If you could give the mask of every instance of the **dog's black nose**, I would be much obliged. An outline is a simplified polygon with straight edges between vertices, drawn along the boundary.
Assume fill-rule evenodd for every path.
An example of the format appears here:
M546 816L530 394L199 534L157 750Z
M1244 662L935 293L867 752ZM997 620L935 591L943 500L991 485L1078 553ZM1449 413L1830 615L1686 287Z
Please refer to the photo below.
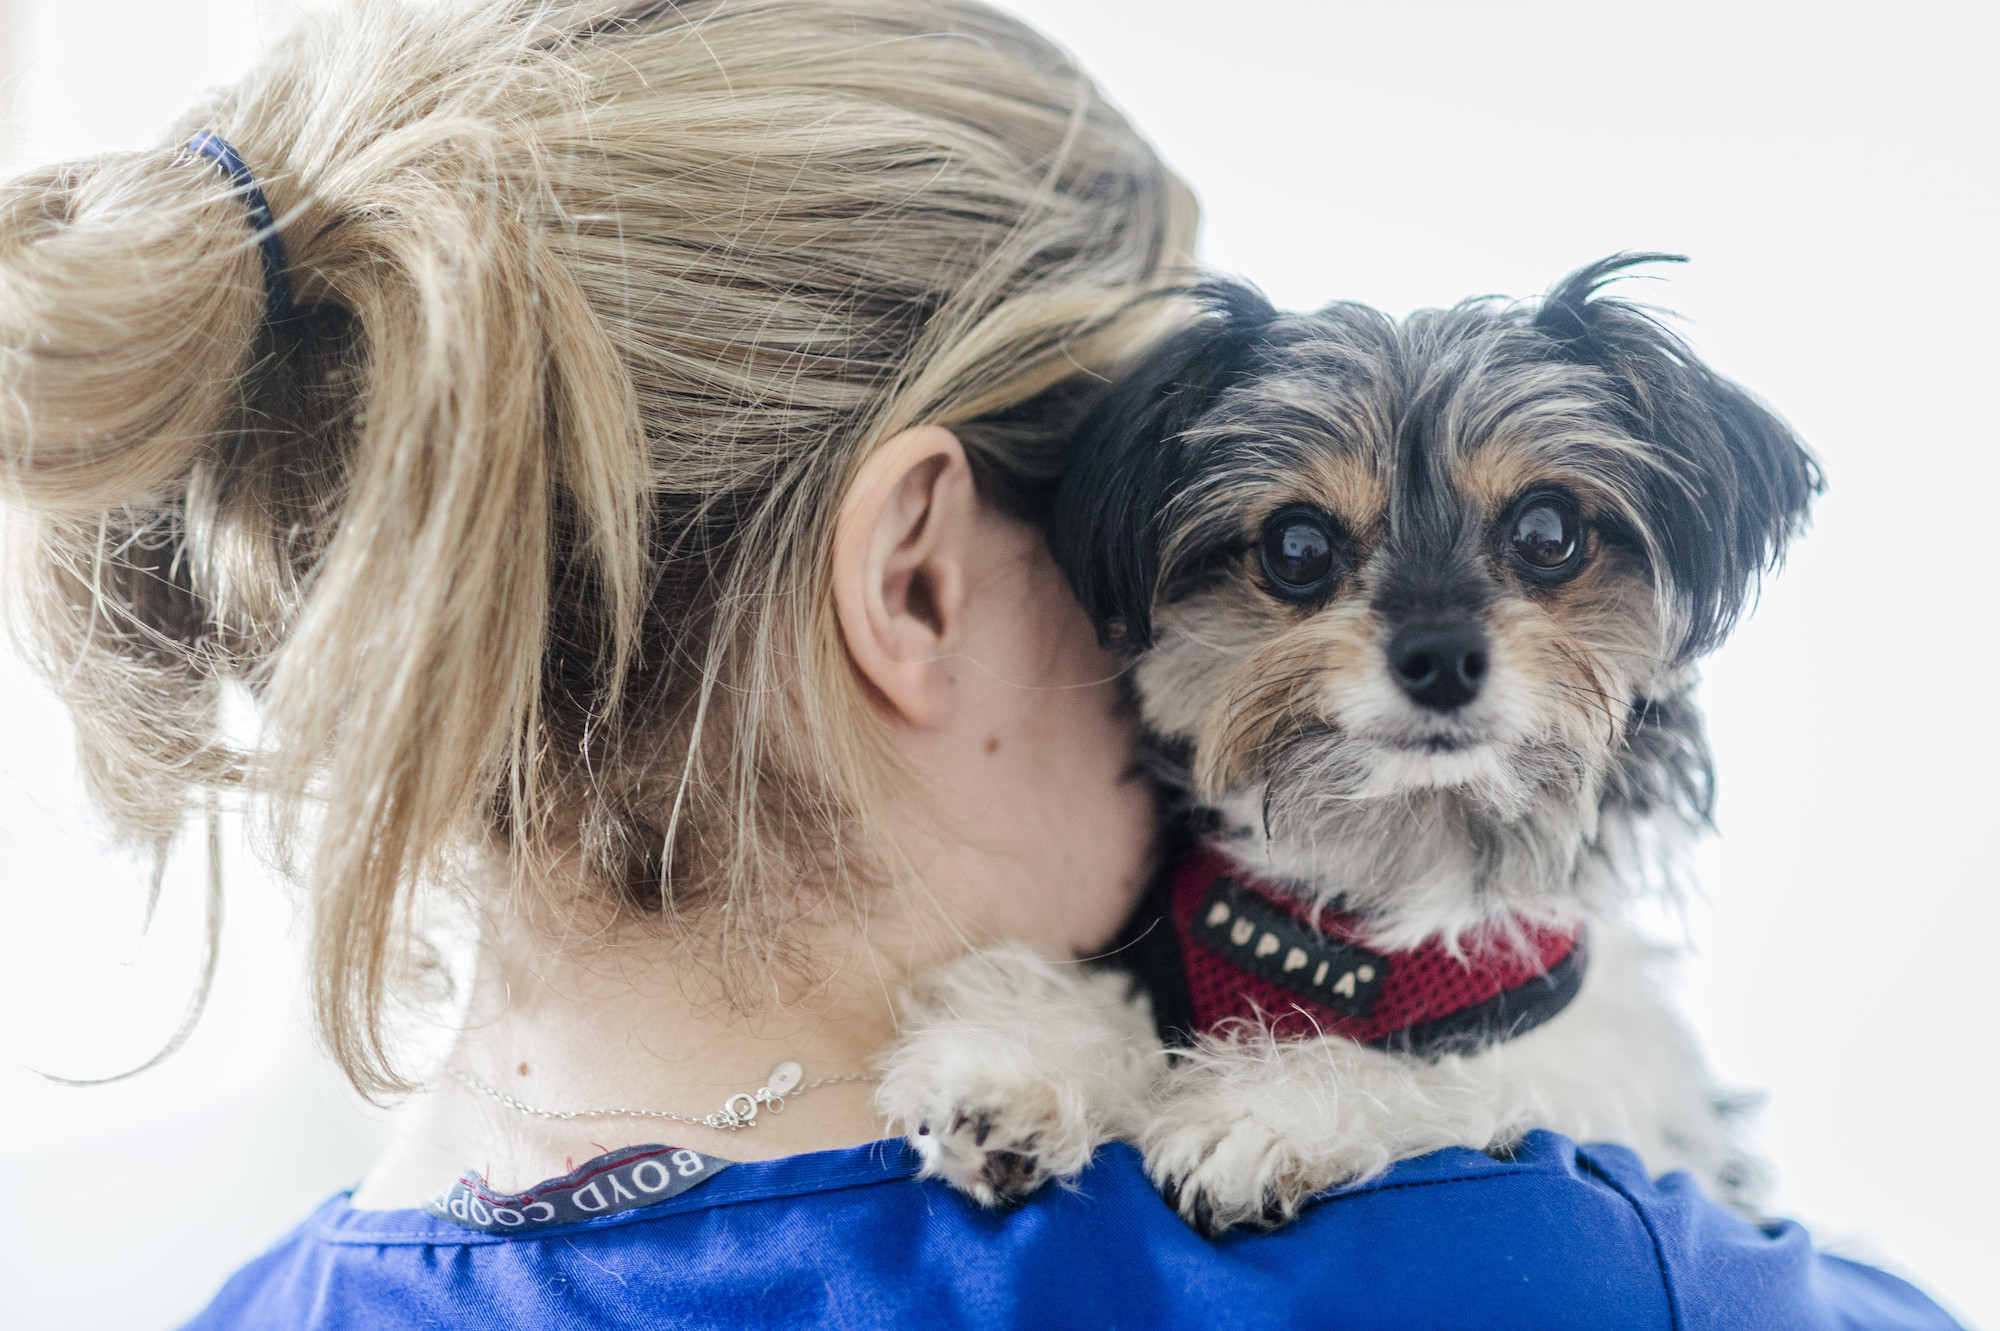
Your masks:
M1415 702L1434 710L1450 710L1471 701L1478 694L1490 667L1486 636L1476 625L1459 625L1406 627L1397 633L1389 648L1390 671L1398 683Z

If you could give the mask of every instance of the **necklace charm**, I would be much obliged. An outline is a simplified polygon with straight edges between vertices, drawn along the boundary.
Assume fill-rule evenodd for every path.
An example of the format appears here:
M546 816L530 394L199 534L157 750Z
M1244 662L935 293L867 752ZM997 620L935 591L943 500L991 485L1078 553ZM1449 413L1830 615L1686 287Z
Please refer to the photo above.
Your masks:
M760 1106L767 1105L774 1114L785 1112L785 1094L797 1086L803 1075L803 1068L798 1062L789 1060L778 1065L767 1078L765 1086L754 1093L738 1092L727 1099L720 1114L712 1121L707 1121L709 1126L731 1130L743 1127L754 1127Z

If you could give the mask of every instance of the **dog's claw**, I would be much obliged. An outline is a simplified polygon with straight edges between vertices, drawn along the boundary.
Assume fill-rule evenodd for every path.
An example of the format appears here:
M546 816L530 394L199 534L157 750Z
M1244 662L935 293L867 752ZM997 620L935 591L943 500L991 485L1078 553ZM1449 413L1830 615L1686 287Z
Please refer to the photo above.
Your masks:
M993 1116L989 1113L981 1113L977 1120L975 1138L975 1144L983 1147L991 1133L993 1125Z
M1192 1225L1203 1237L1214 1238L1217 1232L1213 1223L1213 1209L1206 1191L1197 1191L1189 1211L1189 1219Z

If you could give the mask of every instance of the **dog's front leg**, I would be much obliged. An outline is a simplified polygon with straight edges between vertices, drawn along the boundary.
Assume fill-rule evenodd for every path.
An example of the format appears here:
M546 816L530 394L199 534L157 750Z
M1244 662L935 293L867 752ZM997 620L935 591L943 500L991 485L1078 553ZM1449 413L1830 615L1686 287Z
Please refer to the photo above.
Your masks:
M1130 996L1127 978L1049 962L1023 947L1008 945L975 952L921 976L905 1003L904 1034L886 1057L876 1107L904 1133L923 1160L922 1177L940 1177L986 1206L1025 1196L1050 1179L1080 1173L1102 1141L1137 1136L1161 1055L1145 1000Z
M1535 1114L1516 1086L1476 1056L1423 1060L1381 1052L1338 1039L1278 1040L1248 1028L1226 1039L1208 1039L1182 1056L1162 1084L1161 1102L1140 1139L1149 1172L1165 1197L1194 1228L1210 1236L1237 1225L1272 1227L1293 1217L1304 1200L1325 1188L1369 1178L1401 1159L1453 1145L1481 1147L1518 1138Z

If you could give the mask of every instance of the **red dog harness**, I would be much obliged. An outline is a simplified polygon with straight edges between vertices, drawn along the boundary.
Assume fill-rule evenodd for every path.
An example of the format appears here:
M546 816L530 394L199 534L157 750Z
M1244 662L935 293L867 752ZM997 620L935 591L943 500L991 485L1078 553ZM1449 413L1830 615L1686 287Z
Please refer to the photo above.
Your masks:
M1199 850L1186 855L1174 869L1169 910L1183 960L1193 1027L1205 1032L1232 1018L1252 1019L1287 1040L1336 1035L1372 1046L1427 1055L1467 1051L1513 1037L1543 1023L1566 1007L1580 987L1585 963L1582 928L1523 927L1526 947L1491 946L1456 957L1434 940L1401 952L1379 952L1359 944L1362 921L1355 915L1323 909L1315 920L1311 907L1261 883L1214 852Z

